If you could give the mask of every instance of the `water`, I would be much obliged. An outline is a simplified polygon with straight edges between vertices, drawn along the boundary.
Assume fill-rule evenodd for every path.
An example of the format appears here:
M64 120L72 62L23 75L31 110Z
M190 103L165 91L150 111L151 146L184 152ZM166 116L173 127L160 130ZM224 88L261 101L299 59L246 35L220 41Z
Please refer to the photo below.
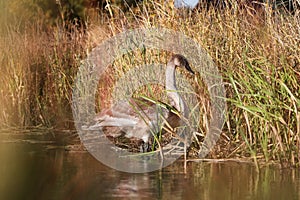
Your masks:
M220 163L188 163L187 174L183 173L183 163L179 160L170 166L159 171L142 174L132 174L116 171L103 165L86 152L74 152L66 151L61 144L57 144L57 137L47 134L26 133L16 134L2 134L0 138L0 199L61 199L65 200L72 199L170 199L174 200L179 199L273 199L300 199L300 174L298 169L279 169L272 167L263 167L258 174L253 165L232 162Z

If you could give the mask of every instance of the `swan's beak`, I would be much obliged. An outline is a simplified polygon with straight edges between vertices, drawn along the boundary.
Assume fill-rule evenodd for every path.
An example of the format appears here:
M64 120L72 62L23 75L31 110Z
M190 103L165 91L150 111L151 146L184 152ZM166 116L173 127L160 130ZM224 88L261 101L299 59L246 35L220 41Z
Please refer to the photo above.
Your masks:
M195 73L191 68L189 64L187 62L185 66L185 67L187 70L188 71L194 75Z

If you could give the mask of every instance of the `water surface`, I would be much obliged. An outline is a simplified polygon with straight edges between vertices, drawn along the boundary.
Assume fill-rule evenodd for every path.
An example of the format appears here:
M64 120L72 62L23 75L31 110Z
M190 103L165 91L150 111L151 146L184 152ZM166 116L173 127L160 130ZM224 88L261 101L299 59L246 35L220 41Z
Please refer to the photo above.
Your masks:
M0 199L83 199L190 199L295 199L300 199L300 174L298 169L280 169L273 167L264 167L258 173L253 165L233 162L219 163L201 163L189 162L187 168L187 174L183 173L183 162L179 160L170 166L155 172L140 174L132 174L120 172L103 165L86 152L76 152L66 151L61 140L52 134L31 132L17 134L5 132L0 135Z

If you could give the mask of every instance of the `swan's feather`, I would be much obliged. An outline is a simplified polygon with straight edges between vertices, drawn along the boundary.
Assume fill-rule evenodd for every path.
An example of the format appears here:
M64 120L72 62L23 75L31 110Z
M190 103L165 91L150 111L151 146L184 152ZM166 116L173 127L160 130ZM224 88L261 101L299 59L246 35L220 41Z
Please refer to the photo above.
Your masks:
M130 126L128 127L135 126L138 122L139 121L135 118L136 119L132 119L134 118L132 117L128 119L129 118L123 118L107 116L108 115L104 116L103 121L102 121L98 123L96 123L100 126L119 126L117 127L127 126L125 127Z

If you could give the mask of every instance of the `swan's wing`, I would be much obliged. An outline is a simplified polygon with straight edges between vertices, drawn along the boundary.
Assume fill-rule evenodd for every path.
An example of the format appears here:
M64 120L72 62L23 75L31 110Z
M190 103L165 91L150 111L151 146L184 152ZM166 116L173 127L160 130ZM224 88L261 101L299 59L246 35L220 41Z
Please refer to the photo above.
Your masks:
M163 124L168 115L169 110L163 107L148 101L136 99L132 99L129 101L121 101L114 105L109 109L105 109L99 114L95 118L96 123L89 128L94 129L101 129L104 127L117 127L118 132L123 132L127 138L136 138L141 139L147 143L150 135L159 131ZM109 131L108 135L117 135L114 133L110 133Z
M135 121L137 120L135 116L133 115L132 114L132 109L129 105L128 102L121 101L117 104L115 104L109 109L104 109L99 113L95 116L94 121L100 121L107 120L112 121L110 120L115 120L118 118L122 119L127 119ZM110 118L111 117L113 118Z
M114 117L106 115L102 118L103 120L97 123L99 127L100 126L116 126L120 127L125 126L135 126L138 122L138 120L137 119L132 117L130 118L126 118Z
M98 113L94 119L98 124L102 124L98 126L133 126L140 122L138 121L141 119L145 121L151 121L156 119L155 117L157 111L156 110L154 105L147 105L136 100L131 99L128 103L128 101L121 101L116 104L115 104L109 109L103 109L99 115Z

